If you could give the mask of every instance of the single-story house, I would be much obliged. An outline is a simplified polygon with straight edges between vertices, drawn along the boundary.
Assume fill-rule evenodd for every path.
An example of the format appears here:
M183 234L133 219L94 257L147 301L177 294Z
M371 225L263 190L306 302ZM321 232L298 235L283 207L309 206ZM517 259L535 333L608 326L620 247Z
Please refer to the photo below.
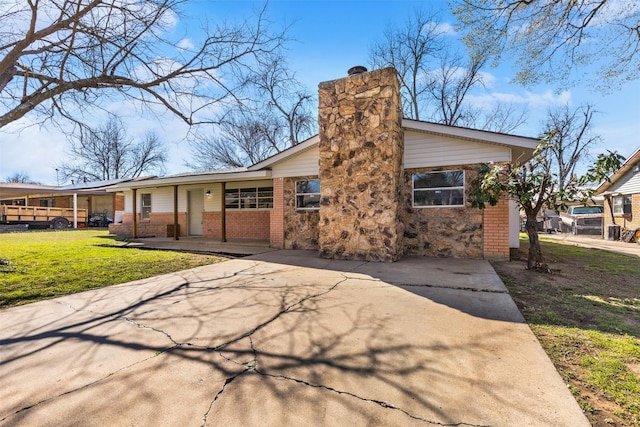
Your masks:
M112 188L125 194L123 222L110 225L110 232L132 236L196 236L240 240L262 240L277 248L318 250L320 255L327 258L395 261L405 254L433 256L509 258L509 247L518 247L519 215L515 204L506 198L496 205L483 210L472 208L469 199L470 183L476 175L476 168L480 163L499 162L523 163L530 159L538 139L444 125L402 118L400 93L396 70L386 69L355 73L341 79L319 83L319 134L291 148L247 168L200 173L191 173L118 184Z
M605 181L598 186L595 193L605 197L605 205L604 226L606 234L610 225L619 225L622 229L631 230L640 229L640 147L621 165L623 166L611 176L609 181Z

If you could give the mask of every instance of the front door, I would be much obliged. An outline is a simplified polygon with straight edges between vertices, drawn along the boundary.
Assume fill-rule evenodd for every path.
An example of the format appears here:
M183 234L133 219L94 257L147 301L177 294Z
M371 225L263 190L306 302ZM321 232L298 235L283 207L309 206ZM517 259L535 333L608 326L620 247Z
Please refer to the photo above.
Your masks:
M194 190L188 191L188 225L189 235L200 236L203 234L203 225L202 227L204 204L204 197L203 190L199 189L200 190Z

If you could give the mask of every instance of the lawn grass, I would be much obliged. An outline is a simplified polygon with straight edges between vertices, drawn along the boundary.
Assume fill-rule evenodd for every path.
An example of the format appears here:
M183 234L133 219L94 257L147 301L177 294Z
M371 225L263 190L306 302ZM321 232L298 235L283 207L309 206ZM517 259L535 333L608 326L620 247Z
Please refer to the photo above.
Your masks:
M95 288L104 287L222 261L226 258L209 255L125 248L121 242L104 230L66 230L64 231L52 231L0 234L0 308L23 304Z
M640 290L640 258L580 247L541 237L542 249L552 270L551 274L530 272L524 269L524 261L493 264L528 323L594 426L640 426ZM521 252L524 259L529 244L521 235Z

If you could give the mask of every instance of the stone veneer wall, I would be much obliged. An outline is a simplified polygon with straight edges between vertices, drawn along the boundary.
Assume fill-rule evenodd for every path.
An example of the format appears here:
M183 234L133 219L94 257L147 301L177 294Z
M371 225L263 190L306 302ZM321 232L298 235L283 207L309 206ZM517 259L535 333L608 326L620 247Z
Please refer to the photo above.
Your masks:
M469 200L469 183L475 178L476 173L472 166L461 166L457 167L406 169L404 175L404 200L401 218L405 225L404 234L404 252L409 255L478 258L483 258L483 210L472 208ZM412 177L414 173L438 171L445 170L465 170L465 197L466 207L412 207ZM503 227L508 232L508 221Z
M340 259L356 259L374 261L396 261L402 254L402 223L399 219L401 200L403 147L404 139L399 85L395 69L388 68L354 75L342 79L319 83L319 166L321 185L321 196L319 244L321 257Z
M283 184L284 238L284 249L309 249L318 250L318 246L319 228L318 227L320 215L318 210L296 210L295 191L295 182L299 180L304 180L317 179L317 176L303 176L305 177L283 178Z

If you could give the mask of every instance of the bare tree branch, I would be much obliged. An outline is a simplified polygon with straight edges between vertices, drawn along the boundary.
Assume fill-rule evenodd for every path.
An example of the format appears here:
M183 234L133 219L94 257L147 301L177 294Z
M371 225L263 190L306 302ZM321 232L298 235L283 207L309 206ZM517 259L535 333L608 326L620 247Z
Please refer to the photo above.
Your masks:
M246 22L236 25L221 24L208 33L200 46L194 49L180 48L180 40L173 40L169 31L176 19L182 0L28 0L11 0L0 12L1 27L0 34L0 128L32 113L39 114L41 120L49 120L54 112L77 119L81 111L94 105L101 96L111 96L139 101L150 107L159 106L172 112L189 125L212 119L201 114L210 106L239 92L247 82L242 77L261 57L278 49L284 41L283 33L269 33L264 8L259 12L253 24Z
M135 178L145 173L162 172L167 158L166 151L162 143L155 134L149 133L143 141L137 142L128 136L121 122L115 118L111 119L98 128L93 129L85 127L81 129L77 136L71 138L68 153L69 161L58 167L65 181L72 180L78 182L87 180L94 181L124 178Z

